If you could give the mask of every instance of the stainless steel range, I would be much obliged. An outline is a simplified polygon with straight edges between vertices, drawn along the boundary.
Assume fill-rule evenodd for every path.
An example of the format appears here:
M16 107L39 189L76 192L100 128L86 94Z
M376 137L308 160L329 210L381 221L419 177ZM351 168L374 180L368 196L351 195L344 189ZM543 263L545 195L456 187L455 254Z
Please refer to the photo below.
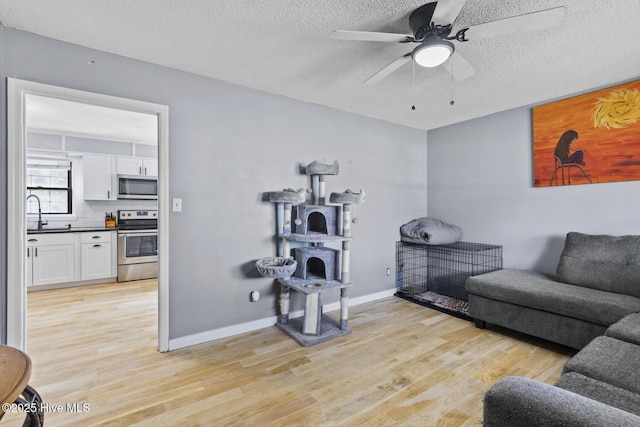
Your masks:
M158 210L119 210L118 215L118 237L117 241L118 271L117 278L119 282L152 278L156 278L158 274L157 239L157 228Z

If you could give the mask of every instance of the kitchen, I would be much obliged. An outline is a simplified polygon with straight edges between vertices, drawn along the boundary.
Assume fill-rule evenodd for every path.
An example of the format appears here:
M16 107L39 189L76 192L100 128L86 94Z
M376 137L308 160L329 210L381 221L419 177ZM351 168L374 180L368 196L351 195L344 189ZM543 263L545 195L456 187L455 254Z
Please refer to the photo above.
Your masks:
M32 95L26 95L26 111L27 279L27 291L33 291L64 287L136 280L157 277L157 206L158 184L157 116Z

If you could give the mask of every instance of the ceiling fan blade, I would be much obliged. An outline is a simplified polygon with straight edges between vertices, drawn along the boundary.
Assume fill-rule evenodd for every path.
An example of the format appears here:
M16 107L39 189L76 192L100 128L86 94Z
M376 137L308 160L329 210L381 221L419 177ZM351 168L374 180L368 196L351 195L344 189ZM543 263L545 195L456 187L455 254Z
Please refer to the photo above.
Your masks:
M432 21L436 24L441 25L445 25L452 24L456 19L467 0L438 0L435 10L433 14Z
M336 30L329 35L331 39L343 40L364 41L389 42L398 42L413 41L413 36L409 35L392 33L374 32L358 31Z
M466 79L470 77L475 73L475 69L456 51L443 65L446 70L451 74L456 81L461 81Z
M385 67L380 70L372 76L365 80L364 84L373 84L383 79L395 71L403 65L411 60L411 53L409 53L397 59Z
M489 22L469 27L465 33L465 37L469 40L475 40L494 36L554 27L560 24L567 14L566 7L561 7L553 8Z

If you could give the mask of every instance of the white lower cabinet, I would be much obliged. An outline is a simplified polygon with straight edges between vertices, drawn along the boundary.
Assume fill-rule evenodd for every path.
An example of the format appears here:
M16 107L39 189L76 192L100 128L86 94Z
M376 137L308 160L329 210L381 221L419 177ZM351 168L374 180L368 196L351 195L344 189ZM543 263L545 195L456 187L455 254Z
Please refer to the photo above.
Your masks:
M114 254L115 232L111 231L28 234L27 239L27 286L50 285L113 278L116 274L116 258Z
M81 280L91 280L112 277L112 263L111 232L91 232L81 233Z
M27 242L27 286L44 285L76 281L75 272L75 260L76 256L75 247L75 239L73 234L59 234L55 235L37 234L28 235Z

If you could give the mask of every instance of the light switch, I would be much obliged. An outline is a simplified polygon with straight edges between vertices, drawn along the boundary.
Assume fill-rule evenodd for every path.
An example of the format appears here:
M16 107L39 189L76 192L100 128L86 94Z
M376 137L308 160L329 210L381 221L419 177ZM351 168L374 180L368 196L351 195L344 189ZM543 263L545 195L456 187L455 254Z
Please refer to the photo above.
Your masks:
M182 210L182 199L180 198L173 198L173 211L176 212L181 212Z

